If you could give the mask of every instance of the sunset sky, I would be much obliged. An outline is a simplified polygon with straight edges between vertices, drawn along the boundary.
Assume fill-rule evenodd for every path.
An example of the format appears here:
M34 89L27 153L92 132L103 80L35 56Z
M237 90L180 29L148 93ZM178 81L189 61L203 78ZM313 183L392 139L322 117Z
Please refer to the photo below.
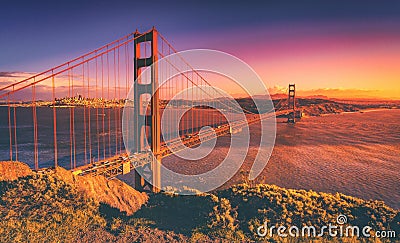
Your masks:
M394 1L322 1L168 1L71 1L8 1L0 6L0 72L39 72L66 61L109 42L135 30L145 31L154 26L179 50L195 48L215 49L229 53L243 60L255 69L272 92L278 92L289 83L296 83L301 95L317 94L326 95L331 97L364 98L378 97L400 99L400 1ZM0 77L3 82L8 77Z

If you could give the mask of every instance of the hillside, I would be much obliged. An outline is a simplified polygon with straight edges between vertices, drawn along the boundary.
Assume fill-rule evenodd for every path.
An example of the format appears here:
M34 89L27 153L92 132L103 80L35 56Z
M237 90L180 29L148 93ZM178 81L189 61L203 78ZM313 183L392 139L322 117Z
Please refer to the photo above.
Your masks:
M258 237L255 230L266 221L270 226L289 225L299 226L314 225L318 230L321 225L335 224L339 214L347 215L349 225L370 226L374 230L395 230L399 235L400 229L400 212L389 207L380 201L367 201L338 193L332 194L301 190L284 189L273 185L259 184L243 184L235 185L228 189L206 194L200 194L196 196L180 196L170 193L150 194L148 199L118 180L108 180L98 177L74 177L66 170L58 168L54 171L41 174L33 173L14 180L4 180L0 182L0 242L158 242L207 242L258 241L281 242L282 238L275 236ZM360 241L353 238L334 239L326 237L316 237L316 241L351 242L369 242L367 238ZM310 238L292 238L290 242L308 242ZM389 242L400 239L398 235L396 239L385 239L371 242ZM109 206L120 199L119 208ZM137 201L136 207L127 201L131 194L131 201ZM132 215L121 208L130 206Z
M58 242L72 241L74 237L78 232L91 230L98 227L104 227L107 223L101 216L98 210L99 204L92 199L87 197L80 193L74 188L65 182L49 175L43 175L34 174L12 181L0 181L0 242Z
M138 192L128 185L119 180L109 180L102 176L93 176L89 175L81 176L73 176L71 172L61 167L57 167L56 169L43 171L42 173L58 179L64 182L78 191L97 202L106 204L130 215L139 209L148 199L147 194ZM0 181L8 180L9 181L30 175L37 175L27 165L21 162L0 162Z
M304 115L309 116L319 116L325 114L332 114L346 112L355 112L363 110L372 109L379 109L400 108L399 102L395 101L375 100L375 101L362 102L358 100L347 100L329 99L325 97L316 97L298 98L296 105L298 109L302 110Z
M381 201L367 201L339 193L333 194L311 191L287 189L272 185L260 184L254 185L240 184L234 186L227 190L218 193L219 197L229 199L233 214L237 216L238 228L242 230L246 236L254 240L260 240L265 239L256 237L256 227L267 221L270 226L276 225L277 227L283 225L290 226L314 226L320 231L320 227L328 224L337 225L337 218L340 214L346 216L348 221L346 225L357 226L361 228L366 225L372 227L372 231L381 230L395 230L397 233L397 239L400 240L400 212L387 206Z
M151 222L160 229L172 231L189 236L193 239L206 241L224 239L230 241L260 241L281 242L282 238L276 236L270 237L257 237L256 229L267 221L270 226L278 226L283 225L288 227L292 225L299 227L313 225L319 230L321 226L329 224L336 224L337 217L342 214L347 216L349 225L362 227L368 225L374 230L394 230L398 233L397 240L399 240L400 224L400 212L387 206L381 201L368 201L338 193L333 194L311 191L287 189L272 185L262 184L251 185L247 184L240 184L215 193L196 196L172 196L163 194L153 195L146 206L141 208L133 217ZM328 238L326 234L323 238L317 237L317 241L352 242L360 242L351 238L345 238L338 241ZM309 240L300 237L289 242L308 242Z
M318 116L324 114L338 113L345 112L352 112L362 110L360 109L375 108L382 106L380 103L367 105L363 104L359 104L347 103L331 100L323 97L315 97L311 98L296 98L296 107L303 111L304 115L309 116ZM256 107L253 99L249 98L241 98L236 100L241 107L245 109L256 113L260 111L262 113L271 111L274 108L269 106L272 105L265 99L259 97L255 99L261 107ZM287 109L287 95L283 96L284 97L275 96L272 102L276 110L282 109Z
M302 110L303 114L307 116L318 116L326 114L332 114L346 112L354 112L366 109L379 109L383 108L387 109L392 108L400 108L399 101L375 100L371 101L347 100L331 99L327 97L319 95L304 97L296 97L296 105L297 109ZM274 108L271 107L267 97L256 96L252 98L247 97L235 99L241 107L256 113L260 111L261 113L270 111ZM272 102L275 108L278 110L282 108L287 110L287 95L281 94L272 95ZM256 107L254 101L255 99L261 107Z
M346 104L333 101L324 99L318 99L320 98L316 99L298 99L298 109L301 109L304 115L309 116L319 116L325 114L330 114L346 112L354 112L364 108L364 107L359 106L351 104Z

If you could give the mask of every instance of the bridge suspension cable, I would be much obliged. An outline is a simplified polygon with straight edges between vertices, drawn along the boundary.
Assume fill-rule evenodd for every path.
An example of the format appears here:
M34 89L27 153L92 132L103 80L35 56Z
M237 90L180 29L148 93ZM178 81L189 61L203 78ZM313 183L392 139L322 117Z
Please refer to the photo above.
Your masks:
M215 90L222 96L224 96L224 94L220 91L217 89L215 89L203 76L188 63L166 39L166 38L159 34L162 40L172 49L174 53L178 55L180 58L191 70L193 72L203 81L210 87L214 88L214 91ZM246 109L247 108L242 107L240 111L239 109L239 112L243 112L250 114L257 114L253 112ZM174 65L167 60L166 61L168 62L179 72L183 75L182 70L180 70ZM233 105L233 107L237 107L237 105L232 101L228 99ZM187 79L191 81L194 85L199 86L193 82L190 78L186 76ZM209 95L210 96L209 94L199 87L204 93ZM228 106L224 103L223 102L224 106ZM165 57L164 55L161 57Z
M10 160L20 160L29 163L36 169L53 166L64 166L72 169L82 166L94 172L100 164L110 170L121 171L121 166L106 164L112 161L121 161L121 157L126 155L122 135L122 107L129 101L127 97L134 82L134 68L138 66L134 61L134 42L140 38L145 38L140 50L145 60L150 53L150 44L146 36L153 30L140 34L134 32L60 65L0 88L0 98L7 106L1 119L0 134L8 134L9 144L5 145L10 155ZM167 128L167 134L162 141L164 145L179 138L198 136L201 128L209 125L221 134L229 130L228 119L216 109L222 107L233 120L238 119L235 115L245 113L251 119L262 116L227 98L225 94L211 84L208 74L194 69L160 33L160 44L156 54L165 59L168 65L159 67L160 74L169 78L172 73L180 74L164 83L160 88L162 106L158 112L167 117L167 122L172 124L177 118L177 109L188 109L179 124L179 131L175 132L171 127ZM176 53L185 68L169 60L168 56ZM164 105L171 103L176 106L168 115ZM181 90L188 90L176 101L170 101ZM276 106L278 111L284 110L282 98ZM197 140L193 139L193 144L198 144ZM190 140L184 140L189 144Z
M29 77L19 81L10 84L0 88L0 92L1 91L8 89L12 87L36 78L47 73L52 72L56 72L57 69L67 66L68 67L75 62L85 58L94 54L96 55L100 50L107 49L111 46L125 39L128 39L134 35L134 31L118 39L100 47L92 51L86 53L80 56L66 62L55 67L49 69L45 71L41 72Z

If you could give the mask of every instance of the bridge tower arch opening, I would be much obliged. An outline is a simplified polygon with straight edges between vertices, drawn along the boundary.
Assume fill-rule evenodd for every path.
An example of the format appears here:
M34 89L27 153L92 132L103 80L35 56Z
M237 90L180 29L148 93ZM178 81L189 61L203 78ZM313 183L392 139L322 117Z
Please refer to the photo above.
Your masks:
M290 111L288 115L288 123L295 123L296 116L296 112L295 95L295 84L289 84L288 93L288 108Z
M160 121L159 102L158 81L158 69L157 65L158 53L157 41L158 37L157 31L154 27L149 33L142 34L137 31L135 32L134 49L134 135L134 148L135 152L143 152L149 147L145 146L148 144L154 156L151 162L135 169L135 188L142 191L146 191L159 192L161 185L161 177L160 173L161 156L159 155L160 149ZM141 57L140 43L150 42L151 49L149 57ZM151 72L150 83L143 83L141 77L141 70L146 67L151 67ZM148 109L142 109L143 103L145 97L151 97ZM150 134L146 134L148 130Z

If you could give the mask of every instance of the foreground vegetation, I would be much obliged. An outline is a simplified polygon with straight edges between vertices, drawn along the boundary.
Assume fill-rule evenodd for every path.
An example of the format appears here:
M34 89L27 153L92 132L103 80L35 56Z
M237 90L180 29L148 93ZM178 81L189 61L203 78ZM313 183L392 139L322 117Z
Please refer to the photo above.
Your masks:
M90 229L106 226L106 221L101 216L98 211L99 205L92 200L79 193L68 184L51 176L45 175L32 175L9 182L5 181L0 182L0 219L0 242L42 242L65 241L71 241L78 232L92 230Z
M270 185L260 184L256 185L240 184L219 192L194 196L178 196L173 193L165 193L150 195L148 203L130 217L110 206L95 201L64 181L50 174L33 174L11 181L0 181L0 242L149 242L222 241L243 241L298 242L310 240L305 238L288 239L268 236L260 238L256 233L256 228L266 222L270 225L295 225L300 227L305 224L319 226L336 223L336 217L340 214L347 215L349 225L370 225L373 229L386 230L394 230L400 234L400 213L378 201L366 201L337 193L336 195L300 190L289 190ZM358 242L352 238L342 238L339 242ZM318 240L330 241L335 240L326 237ZM366 238L359 241L368 241Z

